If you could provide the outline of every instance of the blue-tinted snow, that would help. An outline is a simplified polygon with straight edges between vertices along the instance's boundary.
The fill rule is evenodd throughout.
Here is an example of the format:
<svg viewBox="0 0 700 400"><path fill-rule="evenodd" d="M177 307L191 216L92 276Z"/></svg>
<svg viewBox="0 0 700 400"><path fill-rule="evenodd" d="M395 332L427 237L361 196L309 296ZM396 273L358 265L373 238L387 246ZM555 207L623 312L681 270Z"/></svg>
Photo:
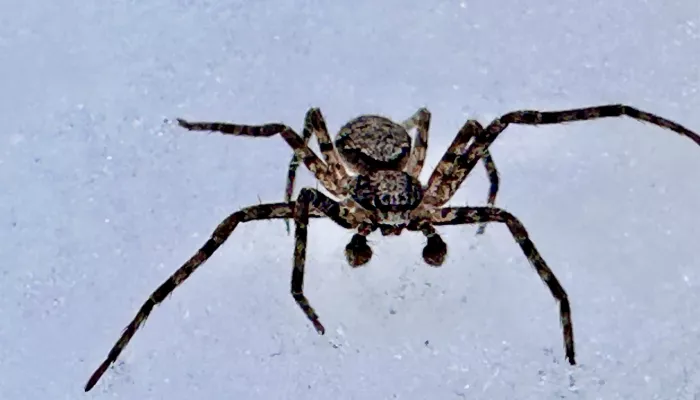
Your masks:
<svg viewBox="0 0 700 400"><path fill-rule="evenodd" d="M534 128L511 126L492 148L503 180L498 204L520 217L572 299L579 367L571 368L564 362L556 305L503 226L490 225L485 236L476 239L473 228L442 228L451 253L443 269L428 269L419 257L424 240L420 235L372 239L375 256L368 268L352 271L344 262L343 249L351 234L328 222L312 222L305 288L329 332L319 338L288 294L293 241L280 221L242 225L224 247L155 312L93 392L84 395L82 386L150 292L198 248L221 219L242 206L281 199L290 151L281 139L249 139L190 133L163 123L165 118L217 119L251 123L282 121L300 128L307 107L321 106L332 130L359 113L381 113L401 120L425 104L433 113L428 168L432 168L467 117L486 123L499 114L519 108L556 109L611 102L626 102L700 130L700 8L695 0L606 1L398 1L114 1L65 1L57 2L5 1L0 7L0 300L0 400L97 399L692 399L700 393L700 262L697 252L700 235L700 148L673 133L626 119ZM451 204L483 204L488 186L480 166ZM316 185L304 169L299 184Z"/></svg>

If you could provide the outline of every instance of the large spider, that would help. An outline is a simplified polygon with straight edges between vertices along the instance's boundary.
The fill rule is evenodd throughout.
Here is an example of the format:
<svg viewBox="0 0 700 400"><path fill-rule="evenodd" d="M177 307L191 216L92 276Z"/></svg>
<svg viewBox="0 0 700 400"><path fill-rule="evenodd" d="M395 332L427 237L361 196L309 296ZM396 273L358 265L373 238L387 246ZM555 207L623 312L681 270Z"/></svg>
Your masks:
<svg viewBox="0 0 700 400"><path fill-rule="evenodd" d="M418 179L422 170L427 150L428 140L428 134L431 115L427 109L421 108L409 118L402 122L402 127L408 132L417 127L418 133L415 138L413 151L416 162L413 165L411 171L406 171ZM499 188L499 177L497 169L488 149L486 147L482 159L489 178L490 184L489 194L487 202L488 206L494 206ZM288 202L292 201L296 172L300 162L299 158L295 153L292 157L288 170L287 183L285 193L285 201ZM457 154L461 153L469 142L467 141L455 141L448 151L448 153ZM314 131L306 123L303 130L304 145L307 145ZM366 138L362 139L364 147L371 148L382 139L380 131L378 139ZM477 230L477 236L485 232L486 223L481 223ZM288 234L290 231L288 219L284 219Z"/></svg>
<svg viewBox="0 0 700 400"><path fill-rule="evenodd" d="M179 125L191 131L212 131L241 136L269 136L281 135L294 150L295 158L302 161L327 191L341 200L337 201L315 189L302 187L296 201L253 205L231 214L218 225L207 242L183 265L152 293L126 328L103 362L88 380L84 390L89 391L115 360L156 305L160 303L214 253L227 239L239 223L256 220L293 218L295 225L295 242L291 283L291 294L320 335L326 331L303 292L303 287L308 223L310 218L328 217L342 227L356 231L345 250L348 263L355 268L365 264L372 258L372 251L367 243L367 236L378 228L383 235L398 235L404 230L423 232L428 241L422 252L425 263L438 267L445 261L447 246L433 227L443 225L505 223L533 267L559 303L565 355L571 365L575 364L574 339L570 307L567 294L530 239L524 225L506 210L493 207L442 207L454 194L479 159L485 159L491 178L497 175L486 149L509 124L540 125L626 116L672 130L691 139L700 146L700 136L677 123L626 105L604 105L563 111L545 112L524 110L507 113L493 121L485 128L474 120L467 120L424 186L418 179L426 154L430 113L422 108L402 124L398 124L383 116L363 115L351 120L341 128L333 145L320 110L313 107L306 113L303 138L287 125L275 123L255 126L212 122L189 122L178 118ZM325 163L306 145L312 134L316 135ZM418 131L413 151L408 130L415 126ZM290 197L294 177L291 172L287 192ZM489 200L491 206L495 197L495 182Z"/></svg>

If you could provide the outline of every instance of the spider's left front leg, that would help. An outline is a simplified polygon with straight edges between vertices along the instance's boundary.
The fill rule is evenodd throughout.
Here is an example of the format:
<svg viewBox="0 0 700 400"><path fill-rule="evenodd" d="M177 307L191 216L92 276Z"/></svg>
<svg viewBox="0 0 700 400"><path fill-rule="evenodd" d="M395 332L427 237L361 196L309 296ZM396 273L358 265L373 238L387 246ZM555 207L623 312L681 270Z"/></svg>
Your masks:
<svg viewBox="0 0 700 400"><path fill-rule="evenodd" d="M477 120L468 120L460 129L438 164L432 173L426 186L426 194L422 203L436 207L442 206L450 200L454 193L444 189L450 189L449 183L458 179L457 172L461 172L457 167L460 159L467 150L471 141L485 129ZM493 207L495 203L499 189L500 182L498 170L488 148L484 148L481 158L487 173L490 184L487 205ZM477 235L484 234L487 223L478 224Z"/></svg>
<svg viewBox="0 0 700 400"><path fill-rule="evenodd" d="M523 224L513 215L505 210L491 207L456 207L452 208L443 208L435 211L429 221L435 225L449 225L472 224L491 222L498 222L506 224L516 242L518 243L532 266L536 271L541 279L547 286L553 296L560 304L560 322L562 326L565 352L566 357L571 365L576 365L575 356L573 326L571 316L571 310L567 294L531 240Z"/></svg>
<svg viewBox="0 0 700 400"><path fill-rule="evenodd" d="M647 122L674 132L691 140L700 146L700 135L677 123L654 114L623 104L610 104L604 105L556 111L519 110L510 112L495 119L484 129L477 121L468 121L467 124L478 125L478 129L473 127L476 136L470 145L451 163L452 167L446 180L442 174L438 174L438 169L434 172L429 181L423 203L435 205L442 204L450 199L465 180L478 161L487 156L489 147L510 124L515 124L535 126L540 125L548 125L626 116L642 122Z"/></svg>
<svg viewBox="0 0 700 400"><path fill-rule="evenodd" d="M291 293L297 303L312 323L319 334L324 335L325 329L321 323L317 314L303 293L303 289L309 216L310 206L327 216L343 228L352 229L360 225L353 215L343 215L341 205L316 189L302 188L298 196L294 212L295 232L295 244L293 262L293 269L291 281Z"/></svg>

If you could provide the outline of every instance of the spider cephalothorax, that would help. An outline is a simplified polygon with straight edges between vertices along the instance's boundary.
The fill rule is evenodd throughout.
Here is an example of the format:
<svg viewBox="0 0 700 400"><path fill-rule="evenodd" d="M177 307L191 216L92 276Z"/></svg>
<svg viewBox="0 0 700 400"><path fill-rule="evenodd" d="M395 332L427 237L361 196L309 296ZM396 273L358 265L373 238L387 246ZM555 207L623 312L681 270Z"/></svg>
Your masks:
<svg viewBox="0 0 700 400"><path fill-rule="evenodd" d="M350 196L363 208L374 213L374 218L383 235L399 235L410 219L410 213L417 208L422 199L422 188L419 181L404 171L386 170L379 170L355 177L355 183L351 189Z"/></svg>
<svg viewBox="0 0 700 400"><path fill-rule="evenodd" d="M700 146L700 136L677 123L629 106L618 104L551 112L517 111L505 114L484 127L475 120L466 121L424 186L418 180L426 155L430 114L424 107L400 125L380 116L361 116L350 121L341 128L334 148L320 110L314 108L307 112L302 137L290 127L277 123L253 126L214 122L189 122L178 118L179 126L192 131L216 131L226 134L242 136L268 136L281 135L295 152L289 170L285 202L254 205L231 214L218 225L207 242L186 262L151 294L86 385L85 390L90 390L114 361L155 306L161 302L213 254L227 239L239 223L257 220L294 218L295 240L291 286L292 296L318 332L323 335L325 329L304 294L303 287L309 218L328 217L341 227L356 231L344 251L349 264L356 267L367 263L373 255L366 237L378 228L385 235L401 233L403 229L420 232L428 239L422 256L428 265L443 265L448 249L434 226L478 224L480 234L487 223L504 223L533 267L559 304L559 316L563 331L565 356L571 364L575 364L574 338L570 307L567 294L532 242L523 224L508 211L493 207L498 189L498 173L487 148L509 124L538 125L587 120L624 115L669 129L687 137ZM483 160L491 182L487 207L444 207L479 160ZM322 185L337 201L315 189L302 187L295 202L291 201L296 170L301 160ZM307 145L313 134L317 138L323 161ZM412 147L408 132L413 128L418 130ZM352 177L346 167L358 174Z"/></svg>

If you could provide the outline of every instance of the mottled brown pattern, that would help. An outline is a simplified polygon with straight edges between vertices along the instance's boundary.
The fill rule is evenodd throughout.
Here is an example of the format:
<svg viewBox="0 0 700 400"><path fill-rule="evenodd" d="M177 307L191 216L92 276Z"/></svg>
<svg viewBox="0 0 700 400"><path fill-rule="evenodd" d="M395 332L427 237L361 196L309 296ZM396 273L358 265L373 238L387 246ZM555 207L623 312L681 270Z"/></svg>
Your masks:
<svg viewBox="0 0 700 400"><path fill-rule="evenodd" d="M515 111L496 119L485 128L475 121L467 121L433 172L426 187L417 178L423 165L427 146L430 113L424 108L399 125L384 117L364 115L353 119L341 129L333 146L320 110L312 109L307 112L302 138L285 124L268 124L255 126L210 122L189 122L179 119L180 126L193 131L212 131L241 136L282 136L294 151L285 198L291 199L296 168L300 159L330 193L339 198L338 202L315 189L302 188L295 202L262 204L245 208L230 215L219 224L204 245L149 296L87 383L85 390L90 390L119 355L156 305L162 302L224 243L239 223L257 220L295 218L295 240L291 286L291 295L320 335L326 331L303 291L309 218L328 217L341 227L356 231L346 248L345 253L348 263L354 267L367 264L372 259L372 251L366 238L377 229L384 235L399 235L403 230L420 231L428 241L423 250L423 258L428 265L441 266L447 255L447 247L434 226L476 224L482 229L488 223L504 223L533 267L559 304L565 355L571 365L575 364L574 335L569 301L565 291L531 240L523 224L514 216L505 210L493 207L499 183L497 170L487 148L509 124L551 124L625 115L669 129L689 138L700 146L700 136L678 124L649 113L624 105L608 105L554 112ZM483 159L492 184L487 207L442 207L453 195L479 159ZM308 148L309 139L315 134L326 163ZM407 131L418 126L418 132L413 153ZM360 174L351 178L345 166Z"/></svg>
<svg viewBox="0 0 700 400"><path fill-rule="evenodd" d="M349 169L360 174L365 174L371 171L383 169L392 170L401 170L405 167L411 152L411 141L410 136L404 127L383 116L371 115L362 115L351 120L341 127L336 137L335 143L338 153L342 158Z"/></svg>
<svg viewBox="0 0 700 400"><path fill-rule="evenodd" d="M328 165L337 165L338 155L342 156L344 162L351 171L367 174L373 169L403 170L418 179L423 167L427 151L431 113L427 108L421 108L399 125L385 117L373 115L363 115L349 121L341 128L336 137L337 152L330 141L324 118L318 108L312 108L307 112L303 134L303 143L307 146L313 132L316 132L318 143ZM462 128L436 168L434 175L443 176L450 175L456 160L466 148L473 136L484 128L476 122L471 120ZM494 207L499 188L499 176L495 163L487 148L482 159L486 169L490 183L487 205ZM296 172L299 165L299 160L295 153L290 163L285 191L285 201L290 201L293 195ZM341 164L338 170L339 187L345 187L347 174ZM415 127L418 132L414 141L414 146L411 151L408 132ZM477 236L485 232L486 222L477 228ZM289 222L285 220L287 232L290 233Z"/></svg>

